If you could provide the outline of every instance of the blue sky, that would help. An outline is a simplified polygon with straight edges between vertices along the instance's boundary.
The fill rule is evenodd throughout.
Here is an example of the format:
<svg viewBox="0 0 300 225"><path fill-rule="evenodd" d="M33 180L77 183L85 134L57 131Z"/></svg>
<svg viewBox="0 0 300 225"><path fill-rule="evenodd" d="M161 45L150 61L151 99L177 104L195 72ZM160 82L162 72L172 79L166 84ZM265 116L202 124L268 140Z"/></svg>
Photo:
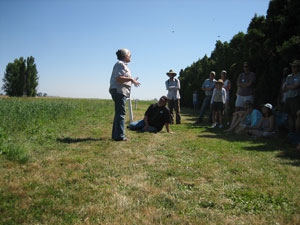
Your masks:
<svg viewBox="0 0 300 225"><path fill-rule="evenodd" d="M157 98L166 94L164 81L167 80L166 72L172 69L177 73L202 57L207 53L209 57L215 46L216 40L229 41L240 31L246 32L249 24L255 13L259 15L265 15L268 8L269 0L150 0L55 0L0 0L0 88L3 84L2 81L7 64L17 58L31 56L35 58L39 75L39 82L38 91L53 96L81 98L90 98L111 99L108 92L110 76L113 66L117 60L115 53L119 48L128 48L132 54L131 62L129 66L134 77L138 76L141 83L141 87L132 89L132 98L147 100Z"/></svg>

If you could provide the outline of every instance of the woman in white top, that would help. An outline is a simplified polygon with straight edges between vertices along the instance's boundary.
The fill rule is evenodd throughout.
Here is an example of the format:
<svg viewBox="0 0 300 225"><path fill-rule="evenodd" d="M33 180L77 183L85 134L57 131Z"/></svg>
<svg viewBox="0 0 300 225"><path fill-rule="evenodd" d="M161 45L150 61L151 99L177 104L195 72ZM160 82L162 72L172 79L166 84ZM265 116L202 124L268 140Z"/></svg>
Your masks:
<svg viewBox="0 0 300 225"><path fill-rule="evenodd" d="M116 52L117 57L119 61L115 64L113 69L110 81L110 86L109 91L115 104L115 113L112 132L112 139L116 141L127 141L124 130L125 123L126 107L126 101L128 97L129 99L131 88L132 82L137 88L140 84L136 79L132 78L131 73L127 65L131 60L131 52L127 49L121 49Z"/></svg>
<svg viewBox="0 0 300 225"><path fill-rule="evenodd" d="M224 106L226 102L226 91L223 87L223 83L224 84L222 79L219 79L216 83L211 100L211 106L213 113L213 123L212 128L216 127L218 122L219 122L219 128L223 128L222 113L224 109Z"/></svg>
<svg viewBox="0 0 300 225"><path fill-rule="evenodd" d="M229 92L231 88L231 84L230 80L227 79L227 72L224 70L222 70L221 73L221 79L222 79L224 83L223 87L226 91L226 100L224 112L225 117L227 125L231 124L230 123L230 107L229 96Z"/></svg>

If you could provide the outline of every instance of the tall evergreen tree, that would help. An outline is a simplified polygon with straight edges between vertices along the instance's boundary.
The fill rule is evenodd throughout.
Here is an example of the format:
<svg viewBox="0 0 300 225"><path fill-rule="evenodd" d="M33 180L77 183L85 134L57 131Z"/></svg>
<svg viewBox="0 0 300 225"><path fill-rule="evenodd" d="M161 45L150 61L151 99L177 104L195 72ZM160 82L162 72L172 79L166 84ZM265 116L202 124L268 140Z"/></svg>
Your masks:
<svg viewBox="0 0 300 225"><path fill-rule="evenodd" d="M36 64L34 62L34 57L31 56L27 58L26 76L26 82L25 89L28 97L29 96L36 96L37 92L38 80L38 73L36 68Z"/></svg>

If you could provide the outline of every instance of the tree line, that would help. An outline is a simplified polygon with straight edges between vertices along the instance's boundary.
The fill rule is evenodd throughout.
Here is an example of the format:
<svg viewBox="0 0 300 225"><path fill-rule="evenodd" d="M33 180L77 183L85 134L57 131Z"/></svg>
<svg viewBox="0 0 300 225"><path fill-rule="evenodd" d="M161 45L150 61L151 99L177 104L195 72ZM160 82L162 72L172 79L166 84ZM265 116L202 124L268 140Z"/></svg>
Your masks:
<svg viewBox="0 0 300 225"><path fill-rule="evenodd" d="M204 93L201 89L202 84L208 77L211 70L217 72L217 79L220 78L220 71L225 69L228 73L228 78L232 83L232 88L230 92L230 103L233 109L237 88L236 83L238 75L242 72L243 61L247 61L251 66L252 71L256 73L255 105L259 105L268 102L277 105L280 93L282 80L284 79L282 72L283 68L289 67L289 63L296 59L300 59L300 0L271 0L268 8L266 17L255 15L248 26L247 33L239 32L228 42L217 41L214 49L209 58L207 55L180 71L181 91L182 103L186 106L192 106L192 95L195 90L199 93L200 103L204 97Z"/></svg>
<svg viewBox="0 0 300 225"><path fill-rule="evenodd" d="M24 96L28 96L33 97L37 95L38 77L38 72L34 61L34 57L30 56L25 59L21 56L19 59L15 59L13 63L9 63L7 64L3 80L3 86L2 88L8 96L18 96L16 97Z"/></svg>

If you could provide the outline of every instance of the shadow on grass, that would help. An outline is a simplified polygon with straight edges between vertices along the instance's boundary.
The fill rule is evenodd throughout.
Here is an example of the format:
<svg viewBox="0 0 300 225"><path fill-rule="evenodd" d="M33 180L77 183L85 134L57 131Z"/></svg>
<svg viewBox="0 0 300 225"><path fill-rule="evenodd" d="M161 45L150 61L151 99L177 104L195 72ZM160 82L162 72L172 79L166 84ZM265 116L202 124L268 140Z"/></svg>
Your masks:
<svg viewBox="0 0 300 225"><path fill-rule="evenodd" d="M70 144L73 143L85 142L94 141L103 141L107 139L103 138L73 138L68 137L64 138L57 138L56 140L59 142Z"/></svg>
<svg viewBox="0 0 300 225"><path fill-rule="evenodd" d="M197 124L191 123L187 125L187 129L197 129L201 128L200 134L197 136L200 138L204 138L221 139L226 140L232 142L252 142L254 145L245 146L241 148L247 151L261 151L265 152L278 151L277 157L284 159L295 160L289 163L287 161L283 164L289 164L295 166L300 166L300 152L296 150L296 147L289 142L287 140L285 136L281 137L277 137L268 139L264 138L255 138L245 135L241 135L233 133L226 133L223 129L217 128L211 128L207 121L208 121L208 116L206 113L206 117L204 117L203 123ZM190 109L184 112L183 114L186 118L187 121L195 121L198 115Z"/></svg>

